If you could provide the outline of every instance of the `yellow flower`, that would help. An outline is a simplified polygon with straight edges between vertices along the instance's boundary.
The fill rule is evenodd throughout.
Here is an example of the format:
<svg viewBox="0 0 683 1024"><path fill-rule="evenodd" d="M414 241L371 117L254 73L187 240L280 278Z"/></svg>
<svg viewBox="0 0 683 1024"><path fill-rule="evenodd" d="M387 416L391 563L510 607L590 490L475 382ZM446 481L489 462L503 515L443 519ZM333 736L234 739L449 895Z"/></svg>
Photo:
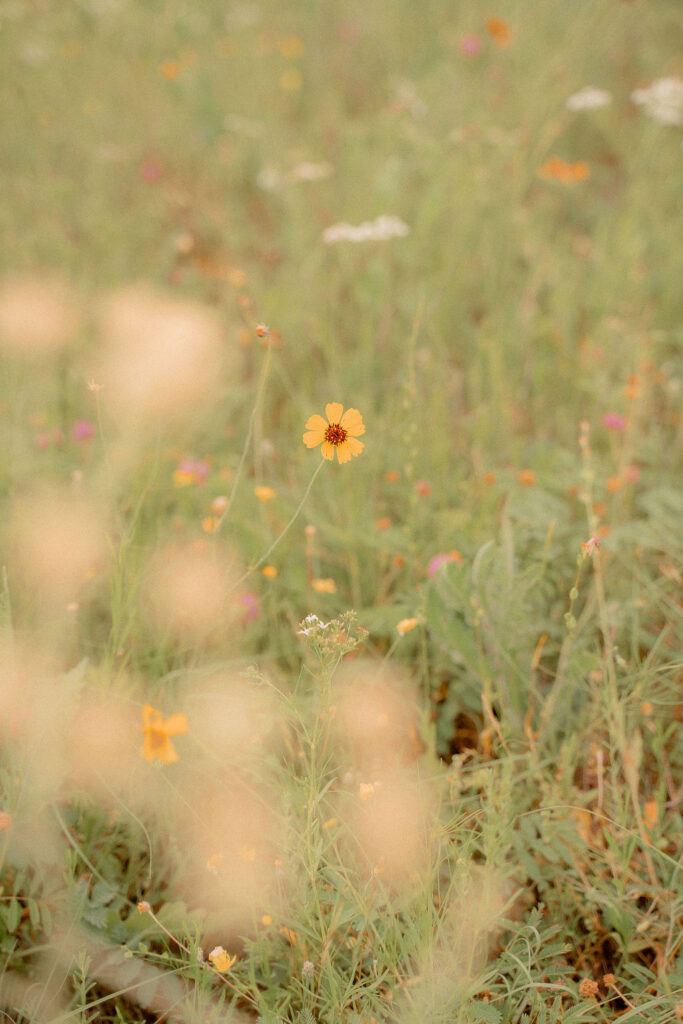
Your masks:
<svg viewBox="0 0 683 1024"><path fill-rule="evenodd" d="M334 579L330 578L320 578L318 579L313 579L311 585L314 590L318 593L325 594L332 594L336 593L336 585Z"/></svg>
<svg viewBox="0 0 683 1024"><path fill-rule="evenodd" d="M216 946L209 954L209 960L217 971L222 972L228 971L236 961L236 955L231 957L222 946Z"/></svg>
<svg viewBox="0 0 683 1024"><path fill-rule="evenodd" d="M371 798L375 793L375 786L371 783L365 783L361 782L359 785L359 795L361 800L366 800Z"/></svg>
<svg viewBox="0 0 683 1024"><path fill-rule="evenodd" d="M397 623L396 628L398 633L402 636L404 635L413 629L418 625L418 618L406 618Z"/></svg>
<svg viewBox="0 0 683 1024"><path fill-rule="evenodd" d="M254 487L254 494L261 502L265 503L270 501L274 498L276 493L274 489L266 485Z"/></svg>
<svg viewBox="0 0 683 1024"><path fill-rule="evenodd" d="M274 579L278 575L278 571L276 567L271 565L265 565L262 570L262 575L268 579Z"/></svg>
<svg viewBox="0 0 683 1024"><path fill-rule="evenodd" d="M272 923L272 917L268 914L264 914L261 918L261 924L265 927L269 927Z"/></svg>
<svg viewBox="0 0 683 1024"><path fill-rule="evenodd" d="M150 705L146 704L142 709L144 741L142 752L142 756L151 763L155 758L166 764L176 762L180 759L169 737L187 732L188 726L186 716L181 713L172 714L165 722L161 713Z"/></svg>
<svg viewBox="0 0 683 1024"><path fill-rule="evenodd" d="M360 412L352 407L345 412L342 403L333 402L326 405L325 411L327 419L317 414L310 417L306 424L307 429L303 436L303 442L309 449L321 445L323 458L332 461L336 450L339 463L345 463L362 452L364 443L356 439L366 432Z"/></svg>

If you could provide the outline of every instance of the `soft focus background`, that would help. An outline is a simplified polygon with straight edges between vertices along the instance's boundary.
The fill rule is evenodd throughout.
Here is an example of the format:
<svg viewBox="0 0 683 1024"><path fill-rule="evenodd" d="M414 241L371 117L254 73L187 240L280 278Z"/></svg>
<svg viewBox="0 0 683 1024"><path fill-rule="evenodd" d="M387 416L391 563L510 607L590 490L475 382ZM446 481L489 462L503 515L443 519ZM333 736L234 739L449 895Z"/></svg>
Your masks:
<svg viewBox="0 0 683 1024"><path fill-rule="evenodd" d="M680 241L683 11L675 0L353 2L129 0L5 0L0 8L0 106L3 111L0 290L0 1009L13 1022L261 1021L265 1024L572 1024L620 1021L657 1024L683 1019L681 596L682 571ZM306 421L333 401L361 411L365 450L343 466L301 443Z"/></svg>

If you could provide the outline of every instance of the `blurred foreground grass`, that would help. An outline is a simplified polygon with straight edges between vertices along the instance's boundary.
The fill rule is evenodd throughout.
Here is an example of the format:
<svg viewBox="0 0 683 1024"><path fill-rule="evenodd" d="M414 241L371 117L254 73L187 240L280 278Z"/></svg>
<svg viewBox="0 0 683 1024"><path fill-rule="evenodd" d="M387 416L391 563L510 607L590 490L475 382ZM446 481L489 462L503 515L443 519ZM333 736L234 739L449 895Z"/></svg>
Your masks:
<svg viewBox="0 0 683 1024"><path fill-rule="evenodd" d="M0 628L0 1008L13 1022L72 1021L455 1022L672 1022L683 1017L681 860L681 726L680 243L676 230L681 154L680 8L673 2L474 3L230 3L6 0L0 11L3 194L0 200L0 384L3 589ZM332 401L361 411L364 451L344 466L301 444L306 421Z"/></svg>

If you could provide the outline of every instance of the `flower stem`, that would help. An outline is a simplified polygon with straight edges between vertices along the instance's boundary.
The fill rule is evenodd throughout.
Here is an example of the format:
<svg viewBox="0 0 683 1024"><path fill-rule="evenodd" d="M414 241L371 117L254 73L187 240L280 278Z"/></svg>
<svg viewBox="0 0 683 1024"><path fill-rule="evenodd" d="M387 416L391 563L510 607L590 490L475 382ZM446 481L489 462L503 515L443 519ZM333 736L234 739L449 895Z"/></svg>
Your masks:
<svg viewBox="0 0 683 1024"><path fill-rule="evenodd" d="M267 560L270 555L287 533L299 515L307 499L315 480L326 460L322 459L313 474L304 494L298 506L287 524L263 555L254 563L250 567L235 583L233 589L238 587L257 569Z"/></svg>

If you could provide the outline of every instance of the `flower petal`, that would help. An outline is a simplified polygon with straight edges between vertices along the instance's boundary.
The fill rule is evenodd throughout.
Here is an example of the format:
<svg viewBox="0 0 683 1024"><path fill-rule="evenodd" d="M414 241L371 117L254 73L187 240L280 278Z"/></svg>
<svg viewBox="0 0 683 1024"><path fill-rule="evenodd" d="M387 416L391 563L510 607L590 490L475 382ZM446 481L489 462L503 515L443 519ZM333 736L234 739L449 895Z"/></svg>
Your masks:
<svg viewBox="0 0 683 1024"><path fill-rule="evenodd" d="M325 409L327 418L330 424L335 424L340 422L342 417L344 406L340 403L334 402L327 404Z"/></svg>
<svg viewBox="0 0 683 1024"><path fill-rule="evenodd" d="M321 430L313 430L305 432L302 438L303 442L308 448L312 448L321 443L324 439L325 433Z"/></svg>
<svg viewBox="0 0 683 1024"><path fill-rule="evenodd" d="M322 445L321 451L324 458L331 461L334 457L335 448L330 442L324 441Z"/></svg>
<svg viewBox="0 0 683 1024"><path fill-rule="evenodd" d="M354 408L348 408L344 414L340 422L342 427L352 436L361 436L365 431L365 426L363 423L362 416L358 410Z"/></svg>
<svg viewBox="0 0 683 1024"><path fill-rule="evenodd" d="M339 463L346 463L353 457L358 455L364 450L364 443L352 437L348 437L347 440L337 447L337 452Z"/></svg>
<svg viewBox="0 0 683 1024"><path fill-rule="evenodd" d="M168 736L178 735L187 731L188 727L188 723L185 714L181 713L174 713L163 723L163 728Z"/></svg>
<svg viewBox="0 0 683 1024"><path fill-rule="evenodd" d="M142 710L143 725L143 729L148 729L152 727L154 719L155 723L161 716L159 712L150 704L145 704Z"/></svg>
<svg viewBox="0 0 683 1024"><path fill-rule="evenodd" d="M156 755L159 761L165 764L175 763L179 761L179 757L171 741L167 738L164 744L160 748L156 750Z"/></svg>
<svg viewBox="0 0 683 1024"><path fill-rule="evenodd" d="M306 423L306 427L308 430L325 431L329 423L319 414L315 414L310 417Z"/></svg>

